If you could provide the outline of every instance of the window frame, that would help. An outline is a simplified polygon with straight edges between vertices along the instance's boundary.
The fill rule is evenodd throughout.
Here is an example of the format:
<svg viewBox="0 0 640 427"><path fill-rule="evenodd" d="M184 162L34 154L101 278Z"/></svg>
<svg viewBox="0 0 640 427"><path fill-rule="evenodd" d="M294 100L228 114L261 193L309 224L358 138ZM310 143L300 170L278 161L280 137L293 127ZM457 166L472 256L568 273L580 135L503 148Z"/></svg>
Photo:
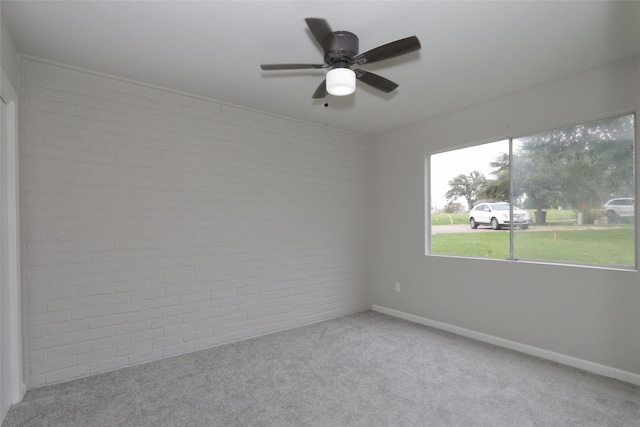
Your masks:
<svg viewBox="0 0 640 427"><path fill-rule="evenodd" d="M431 175L433 156L458 150L486 145L502 141L508 141L510 200L514 192L513 167L513 142L518 139L592 123L598 121L611 120L629 115L633 115L633 178L634 186L631 206L635 207L637 198L640 191L638 183L640 167L640 162L638 154L638 146L640 138L640 126L638 122L638 109L617 112L567 124L554 126L544 130L524 132L520 134L490 139L445 150L434 151L425 153L425 205L425 257L440 257L494 261L518 262L532 264L554 265L583 268L591 268L635 272L639 272L639 256L638 252L640 237L637 215L633 215L633 265L614 265L540 259L516 258L514 254L515 250L514 239L514 231L518 231L511 220L509 226L509 258L488 258L480 256L475 256L456 254L434 253L432 246L432 205L431 192L432 179ZM510 210L510 217L513 217L513 204L509 200ZM611 197L622 199L631 197Z"/></svg>

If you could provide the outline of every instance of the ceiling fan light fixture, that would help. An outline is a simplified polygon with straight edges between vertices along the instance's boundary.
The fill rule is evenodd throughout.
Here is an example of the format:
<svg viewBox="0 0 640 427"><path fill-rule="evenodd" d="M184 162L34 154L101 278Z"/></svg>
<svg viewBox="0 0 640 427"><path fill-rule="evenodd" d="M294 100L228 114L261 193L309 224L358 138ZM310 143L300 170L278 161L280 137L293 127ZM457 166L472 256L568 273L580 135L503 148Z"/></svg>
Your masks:
<svg viewBox="0 0 640 427"><path fill-rule="evenodd" d="M326 76L326 91L330 94L336 96L345 96L354 93L356 88L356 75L354 71L349 68L334 68L329 71Z"/></svg>
<svg viewBox="0 0 640 427"><path fill-rule="evenodd" d="M333 31L327 21L321 18L305 18L308 27L316 41L324 52L324 64L289 63L279 64L261 64L260 68L265 71L276 70L328 69L325 80L318 86L313 94L311 99L320 99L330 94L336 96L346 96L354 93L356 88L356 80L382 92L389 93L397 88L398 84L374 73L358 67L359 66L385 60L419 50L421 46L417 37L413 36L387 43L359 54L359 39L355 34L347 31ZM353 70L354 66L359 68Z"/></svg>

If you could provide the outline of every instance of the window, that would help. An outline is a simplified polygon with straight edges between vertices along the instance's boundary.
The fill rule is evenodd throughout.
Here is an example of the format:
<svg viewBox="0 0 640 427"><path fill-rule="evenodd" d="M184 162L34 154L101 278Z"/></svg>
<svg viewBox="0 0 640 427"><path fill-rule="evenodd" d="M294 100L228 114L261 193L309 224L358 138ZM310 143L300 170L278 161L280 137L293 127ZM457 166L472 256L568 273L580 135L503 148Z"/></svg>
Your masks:
<svg viewBox="0 0 640 427"><path fill-rule="evenodd" d="M562 263L632 268L636 266L635 245L635 116L631 114L433 155L429 158L429 179L430 223L427 245L428 253L515 260L530 260Z"/></svg>

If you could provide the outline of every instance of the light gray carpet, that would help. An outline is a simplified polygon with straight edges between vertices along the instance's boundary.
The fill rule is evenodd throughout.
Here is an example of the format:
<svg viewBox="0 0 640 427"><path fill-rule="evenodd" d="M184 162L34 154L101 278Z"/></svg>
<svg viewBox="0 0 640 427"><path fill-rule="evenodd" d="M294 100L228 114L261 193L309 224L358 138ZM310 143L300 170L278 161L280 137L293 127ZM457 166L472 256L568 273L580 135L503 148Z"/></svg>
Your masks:
<svg viewBox="0 0 640 427"><path fill-rule="evenodd" d="M104 374L29 391L22 403L12 407L2 426L385 426L640 426L640 387L535 358L373 312L358 314Z"/></svg>

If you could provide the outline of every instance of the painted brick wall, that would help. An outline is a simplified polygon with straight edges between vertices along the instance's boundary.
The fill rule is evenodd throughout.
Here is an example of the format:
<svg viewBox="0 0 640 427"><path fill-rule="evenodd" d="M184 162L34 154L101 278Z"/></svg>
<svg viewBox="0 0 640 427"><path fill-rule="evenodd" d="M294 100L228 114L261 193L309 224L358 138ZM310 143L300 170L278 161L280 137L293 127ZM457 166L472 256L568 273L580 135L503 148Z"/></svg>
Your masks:
<svg viewBox="0 0 640 427"><path fill-rule="evenodd" d="M370 142L363 138L155 88L25 58L21 62L21 176L23 263L28 388L36 387L205 348L326 319L370 308Z"/></svg>

